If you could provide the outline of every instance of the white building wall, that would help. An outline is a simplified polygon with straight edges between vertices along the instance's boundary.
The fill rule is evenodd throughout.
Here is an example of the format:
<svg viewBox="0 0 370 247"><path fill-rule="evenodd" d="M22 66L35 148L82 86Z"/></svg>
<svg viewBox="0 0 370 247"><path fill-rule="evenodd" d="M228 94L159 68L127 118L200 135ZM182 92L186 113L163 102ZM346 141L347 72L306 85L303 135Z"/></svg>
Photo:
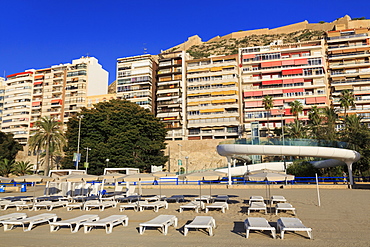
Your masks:
<svg viewBox="0 0 370 247"><path fill-rule="evenodd" d="M79 59L77 59L72 61L73 64L85 63L88 64L87 72L88 76L87 77L88 81L87 88L87 92L86 96L91 96L96 95L107 94L108 92L108 75L109 75L108 71L104 70L100 64L98 63L98 59L97 59L93 57L83 57Z"/></svg>

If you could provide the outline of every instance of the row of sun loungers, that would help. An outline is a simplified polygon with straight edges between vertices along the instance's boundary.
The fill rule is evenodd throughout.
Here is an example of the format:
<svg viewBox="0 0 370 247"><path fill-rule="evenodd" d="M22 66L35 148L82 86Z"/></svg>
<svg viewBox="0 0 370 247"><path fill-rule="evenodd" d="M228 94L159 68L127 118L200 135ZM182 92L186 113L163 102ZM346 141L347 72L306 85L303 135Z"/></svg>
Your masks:
<svg viewBox="0 0 370 247"><path fill-rule="evenodd" d="M4 231L11 231L16 225L20 225L23 227L23 231L31 231L34 225L48 222L50 226L50 232L56 232L62 227L69 227L72 233L77 232L82 225L84 228L84 232L87 233L91 231L94 227L104 227L107 234L112 233L113 227L119 225L128 226L128 217L125 215L112 215L102 219L100 219L98 215L84 215L66 220L57 221L57 216L54 214L47 213L29 217L25 214L21 213L14 213L6 215L0 217L0 224L4 224ZM178 223L177 217L173 215L159 215L153 219L139 224L139 233L142 235L147 228L160 228L163 234L167 235L169 226L177 227ZM280 233L281 239L284 239L284 235L286 231L302 231L307 232L309 238L312 239L312 229L307 227L297 218L285 217L280 217L277 222L277 229ZM246 238L249 238L250 231L254 230L263 231L271 231L272 238L276 238L276 229L268 223L268 222L265 218L257 217L249 217L244 223L246 234ZM189 229L206 229L209 235L213 236L213 229L216 228L216 223L213 217L209 216L196 216L192 222L184 226L184 236L188 234Z"/></svg>
<svg viewBox="0 0 370 247"><path fill-rule="evenodd" d="M284 217L282 217L278 219L277 224L277 228L280 233L281 240L282 239L284 239L284 233L287 231L302 231L307 232L309 239L313 239L312 233L312 229L305 226L303 224L298 218ZM251 230L266 231L271 231L272 238L276 238L276 229L270 225L266 219L265 218L255 217L250 217L245 221L246 237L247 238L249 237L249 233Z"/></svg>

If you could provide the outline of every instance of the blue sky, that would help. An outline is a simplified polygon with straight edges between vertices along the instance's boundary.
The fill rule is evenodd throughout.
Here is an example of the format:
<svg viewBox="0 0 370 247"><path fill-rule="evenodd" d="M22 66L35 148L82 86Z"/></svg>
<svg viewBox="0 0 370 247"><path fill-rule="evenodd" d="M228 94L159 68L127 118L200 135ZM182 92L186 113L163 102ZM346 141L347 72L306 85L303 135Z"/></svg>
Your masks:
<svg viewBox="0 0 370 247"><path fill-rule="evenodd" d="M134 1L122 0L81 0L77 1L67 0L61 1L31 0L3 0L0 5L1 9L0 32L0 76L16 73L32 68L38 69L61 63L67 63L86 54L98 58L103 67L110 72L109 84L115 79L115 64L117 58L143 54L144 46L149 54L157 54L164 50L184 42L189 36L198 35L205 41L218 35L222 36L235 31L263 28L273 28L306 20L313 24L322 21L330 22L347 14L353 18L360 17L369 18L370 1L366 0L350 1L351 5L346 1L342 0L280 1L260 1L234 0L230 1L212 0L189 0L185 1L167 0L138 0Z"/></svg>

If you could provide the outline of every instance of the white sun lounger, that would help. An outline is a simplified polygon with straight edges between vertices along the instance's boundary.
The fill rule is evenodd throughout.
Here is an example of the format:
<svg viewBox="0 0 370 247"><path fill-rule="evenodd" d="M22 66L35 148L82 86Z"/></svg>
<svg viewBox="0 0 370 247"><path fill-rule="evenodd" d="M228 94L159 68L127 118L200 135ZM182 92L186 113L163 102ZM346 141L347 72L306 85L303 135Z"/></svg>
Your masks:
<svg viewBox="0 0 370 247"><path fill-rule="evenodd" d="M154 195L156 196L141 198L147 201L161 201L162 199L165 200L166 196L164 195L159 196L161 195Z"/></svg>
<svg viewBox="0 0 370 247"><path fill-rule="evenodd" d="M46 213L42 214L30 217L27 217L23 219L13 220L1 221L1 222L4 226L4 231L9 231L13 229L15 225L22 225L23 229L24 232L29 231L30 231L35 224L37 224L47 222L55 222L57 218L56 214L55 214ZM24 228L26 224L28 224L28 228Z"/></svg>
<svg viewBox="0 0 370 247"><path fill-rule="evenodd" d="M105 211L103 210L107 207L111 207L115 208L117 206L117 202L115 201L107 201L93 200L89 200L91 201L86 201L83 208L84 210L89 211L93 208L99 208L100 211Z"/></svg>
<svg viewBox="0 0 370 247"><path fill-rule="evenodd" d="M7 200L2 200L4 201L0 201L0 209L2 210L6 210L11 207L16 207L17 204L22 203L24 202L20 200L13 201Z"/></svg>
<svg viewBox="0 0 370 247"><path fill-rule="evenodd" d="M12 220L23 219L27 217L26 213L13 213L9 214L0 216L0 222L3 221Z"/></svg>
<svg viewBox="0 0 370 247"><path fill-rule="evenodd" d="M34 204L32 209L36 211L41 210L39 209L44 208L50 211L55 207L63 207L68 203L64 201L55 201L57 202L49 201L39 201L41 202L37 202Z"/></svg>
<svg viewBox="0 0 370 247"><path fill-rule="evenodd" d="M18 201L14 204L15 206L17 211L18 211L22 210L26 208L31 211L33 208L34 204L33 202L23 201Z"/></svg>
<svg viewBox="0 0 370 247"><path fill-rule="evenodd" d="M65 207L66 207L67 211L71 211L76 208L79 208L81 210L83 209L84 203L82 202L68 202Z"/></svg>
<svg viewBox="0 0 370 247"><path fill-rule="evenodd" d="M188 232L189 228L193 228L197 229L201 228L203 229L207 229L209 233L209 236L213 236L213 228L217 227L216 226L216 224L214 218L210 216L196 216L193 221L189 224L184 226L184 236L186 236Z"/></svg>
<svg viewBox="0 0 370 247"><path fill-rule="evenodd" d="M209 205L206 206L205 212L208 213L208 210L211 209L221 209L222 213L225 213L226 209L229 209L229 207L227 203L228 202L214 202L213 204Z"/></svg>
<svg viewBox="0 0 370 247"><path fill-rule="evenodd" d="M298 218L282 217L277 221L277 227L280 232L281 239L284 239L284 235L285 231L306 231L310 239L313 239L312 233L312 229L305 226L303 224Z"/></svg>
<svg viewBox="0 0 370 247"><path fill-rule="evenodd" d="M100 226L105 227L106 233L109 234L112 232L114 226L122 224L123 226L127 226L128 224L128 219L127 215L112 215L105 218L97 220L98 221L88 221L84 223L83 222L84 228L84 233L87 233L91 231L93 227Z"/></svg>
<svg viewBox="0 0 370 247"><path fill-rule="evenodd" d="M264 198L261 196L250 196L249 203L254 202L264 202Z"/></svg>
<svg viewBox="0 0 370 247"><path fill-rule="evenodd" d="M278 196L274 195L276 196L271 196L271 204L273 204L277 202L287 202L287 201L284 196Z"/></svg>
<svg viewBox="0 0 370 247"><path fill-rule="evenodd" d="M209 202L213 200L211 199L213 199L211 195L201 195L201 197L199 197L193 198L197 201L205 201L207 203L211 203Z"/></svg>
<svg viewBox="0 0 370 247"><path fill-rule="evenodd" d="M277 215L279 210L292 211L294 216L296 214L295 209L290 203L277 203L275 209L275 214Z"/></svg>
<svg viewBox="0 0 370 247"><path fill-rule="evenodd" d="M185 199L183 195L172 195L172 196L165 199L167 202L170 201L176 201L177 204L179 201L185 201Z"/></svg>
<svg viewBox="0 0 370 247"><path fill-rule="evenodd" d="M218 195L212 199L214 200L212 201L222 201L227 202L229 200L229 196L227 195Z"/></svg>
<svg viewBox="0 0 370 247"><path fill-rule="evenodd" d="M139 211L143 211L146 208L153 208L153 210L157 213L160 208L164 208L167 209L168 207L168 203L165 201L156 201L151 203L147 202L142 202L138 203L138 207Z"/></svg>
<svg viewBox="0 0 370 247"><path fill-rule="evenodd" d="M204 209L205 207L204 203L201 201L192 201L184 205L180 206L179 212L182 213L183 210L186 209L194 209L197 213L199 212L199 208Z"/></svg>
<svg viewBox="0 0 370 247"><path fill-rule="evenodd" d="M138 210L138 203L136 202L133 203L121 204L120 207L120 212L124 211L126 209L133 208L135 212L136 211Z"/></svg>
<svg viewBox="0 0 370 247"><path fill-rule="evenodd" d="M139 232L141 234L143 234L147 227L150 227L161 228L164 235L167 235L168 229L168 227L172 225L175 227L177 227L178 220L176 216L172 215L160 215L155 218L151 220L144 223L140 223Z"/></svg>
<svg viewBox="0 0 370 247"><path fill-rule="evenodd" d="M65 226L70 227L71 232L74 233L78 231L80 226L85 222L88 221L92 221L100 219L98 215L83 215L74 218L60 221L52 222L49 223L50 227L50 232L56 232L61 226Z"/></svg>
<svg viewBox="0 0 370 247"><path fill-rule="evenodd" d="M266 219L265 218L257 217L250 217L246 220L245 221L246 237L247 239L249 236L250 229L251 230L256 230L265 231L263 230L271 231L271 233L274 239L276 238L276 229L270 225Z"/></svg>
<svg viewBox="0 0 370 247"><path fill-rule="evenodd" d="M267 211L266 204L262 202L252 202L249 207L248 210L248 215L249 215L251 210L258 211L264 210L266 215L267 213Z"/></svg>

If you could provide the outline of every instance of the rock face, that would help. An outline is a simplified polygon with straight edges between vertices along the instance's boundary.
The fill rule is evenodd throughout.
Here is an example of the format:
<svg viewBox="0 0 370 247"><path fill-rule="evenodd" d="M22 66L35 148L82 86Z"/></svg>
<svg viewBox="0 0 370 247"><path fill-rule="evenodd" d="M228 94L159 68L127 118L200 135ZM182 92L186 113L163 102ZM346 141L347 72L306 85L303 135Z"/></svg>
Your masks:
<svg viewBox="0 0 370 247"><path fill-rule="evenodd" d="M187 51L194 59L206 57L213 55L229 55L238 53L238 48L253 46L261 46L268 45L277 40L281 40L285 43L293 43L320 39L324 37L326 31L353 28L360 28L370 26L370 20L359 18L352 19L347 15L332 22L309 23L308 21L299 22L293 24L272 29L267 28L261 29L234 32L224 36L217 36L205 42L202 42L200 37L196 35L189 37L187 41L179 45L173 47L163 52Z"/></svg>
<svg viewBox="0 0 370 247"><path fill-rule="evenodd" d="M167 142L167 147L165 151L165 155L169 155L171 161L166 163L165 168L168 172L169 167L171 172L178 172L182 166L186 171L186 164L188 161L188 168L189 172L201 170L208 170L227 166L227 162L226 158L218 154L216 148L219 143L226 140L219 140L211 139L209 140L189 140L175 141ZM179 165L179 160L181 160L182 165Z"/></svg>

